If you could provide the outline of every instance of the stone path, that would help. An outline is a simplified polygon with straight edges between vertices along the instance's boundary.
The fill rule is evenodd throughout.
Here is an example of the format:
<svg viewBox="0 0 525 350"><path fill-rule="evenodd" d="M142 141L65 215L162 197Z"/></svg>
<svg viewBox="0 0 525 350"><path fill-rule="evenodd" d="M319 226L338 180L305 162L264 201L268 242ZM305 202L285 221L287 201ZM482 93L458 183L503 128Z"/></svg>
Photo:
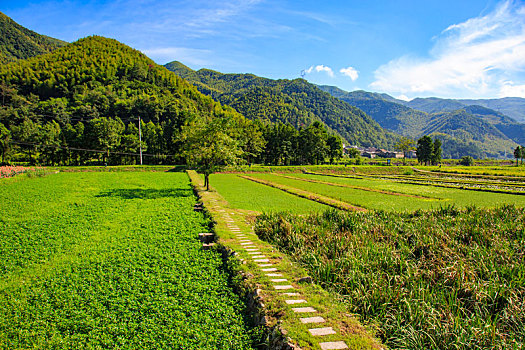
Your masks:
<svg viewBox="0 0 525 350"><path fill-rule="evenodd" d="M322 350L339 349L348 349L347 344L343 341L337 341L323 342L323 337L329 335L338 334L332 327L319 327L327 321L322 316L314 316L318 312L315 308L308 306L301 306L309 302L301 297L301 293L286 279L273 262L260 252L255 243L248 238L237 225L226 210L218 210L230 231L236 234L237 240L248 255L261 269L270 280L274 289L281 292L280 294L286 297L285 303L289 305L297 305L297 307L292 307L292 311L297 314L301 323L311 326L308 330L311 335L319 338L319 346ZM251 231L250 234L255 234Z"/></svg>

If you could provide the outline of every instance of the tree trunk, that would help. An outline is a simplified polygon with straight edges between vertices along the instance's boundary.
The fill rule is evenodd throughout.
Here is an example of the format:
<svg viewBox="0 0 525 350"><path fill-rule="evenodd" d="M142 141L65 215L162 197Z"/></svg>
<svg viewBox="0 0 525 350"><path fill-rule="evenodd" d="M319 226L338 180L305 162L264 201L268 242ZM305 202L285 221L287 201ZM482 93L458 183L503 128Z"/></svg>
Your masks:
<svg viewBox="0 0 525 350"><path fill-rule="evenodd" d="M207 173L205 173L205 182L206 190L209 191L209 174Z"/></svg>

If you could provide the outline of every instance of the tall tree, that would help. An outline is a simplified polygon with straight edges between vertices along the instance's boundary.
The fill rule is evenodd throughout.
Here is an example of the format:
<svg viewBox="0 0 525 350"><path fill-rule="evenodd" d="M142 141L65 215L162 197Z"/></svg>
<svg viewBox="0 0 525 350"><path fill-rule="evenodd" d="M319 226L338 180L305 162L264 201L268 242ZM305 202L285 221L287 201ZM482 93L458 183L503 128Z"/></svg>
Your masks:
<svg viewBox="0 0 525 350"><path fill-rule="evenodd" d="M250 167L254 159L258 157L263 150L266 144L263 134L262 128L265 126L259 121L252 121L245 119L241 124L239 139L241 144L240 145L243 151L244 157Z"/></svg>
<svg viewBox="0 0 525 350"><path fill-rule="evenodd" d="M11 147L11 133L1 122L0 124L0 149L2 157L2 163L6 163L6 158L9 151Z"/></svg>
<svg viewBox="0 0 525 350"><path fill-rule="evenodd" d="M516 160L516 166L520 165L519 164L519 159L522 158L522 147L519 146L519 145L515 148L514 152L514 156Z"/></svg>
<svg viewBox="0 0 525 350"><path fill-rule="evenodd" d="M396 151L397 150L403 152L403 164L406 165L406 156L408 152L415 149L415 144L414 140L406 137L402 136L398 142L394 145Z"/></svg>
<svg viewBox="0 0 525 350"><path fill-rule="evenodd" d="M432 154L431 161L433 165L436 165L440 163L442 159L442 147L441 149L442 144L441 140L437 138L435 139L434 140Z"/></svg>
<svg viewBox="0 0 525 350"><path fill-rule="evenodd" d="M318 164L326 158L328 151L328 147L326 143L328 136L327 131L320 122L316 121L306 128L299 131L300 154L301 164Z"/></svg>
<svg viewBox="0 0 525 350"><path fill-rule="evenodd" d="M426 135L422 137L417 141L417 147L416 152L418 160L419 163L426 164L428 165L432 160L432 159L434 144L430 136Z"/></svg>
<svg viewBox="0 0 525 350"><path fill-rule="evenodd" d="M342 157L343 151L343 144L341 138L335 135L330 135L332 136L329 136L326 142L327 142L328 150L328 156L330 160L330 164L331 164L336 160L340 159Z"/></svg>
<svg viewBox="0 0 525 350"><path fill-rule="evenodd" d="M110 152L120 145L122 134L125 128L124 123L118 118L114 119L110 118L102 117L90 120L88 124L89 128L86 132L88 137L90 137L94 147L105 151L104 156L104 162L109 161Z"/></svg>
<svg viewBox="0 0 525 350"><path fill-rule="evenodd" d="M234 129L236 126L232 117L224 116L217 117L197 118L183 126L179 138L182 143L182 154L188 164L194 167L200 172L204 174L206 190L209 191L209 175L228 165L233 165L239 162L242 151L239 146L239 142L228 134L228 131Z"/></svg>

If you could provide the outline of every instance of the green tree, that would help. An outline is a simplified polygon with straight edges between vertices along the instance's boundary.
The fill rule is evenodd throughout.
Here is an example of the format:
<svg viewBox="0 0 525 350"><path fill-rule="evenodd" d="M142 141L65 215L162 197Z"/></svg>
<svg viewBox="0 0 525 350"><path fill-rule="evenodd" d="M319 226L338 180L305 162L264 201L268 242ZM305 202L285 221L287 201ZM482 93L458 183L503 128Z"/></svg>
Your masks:
<svg viewBox="0 0 525 350"><path fill-rule="evenodd" d="M183 126L179 138L182 143L182 154L188 164L204 174L206 190L209 190L209 175L221 169L226 166L236 164L241 160L242 150L239 145L239 142L228 134L228 130L231 130L236 127L232 118L225 116L220 117L198 118Z"/></svg>
<svg viewBox="0 0 525 350"><path fill-rule="evenodd" d="M432 153L431 162L434 165L436 165L440 163L442 159L442 147L441 149L442 144L441 140L437 138L434 140Z"/></svg>
<svg viewBox="0 0 525 350"><path fill-rule="evenodd" d="M463 156L459 162L460 165L468 166L472 166L474 164L474 160L473 157L469 156Z"/></svg>
<svg viewBox="0 0 525 350"><path fill-rule="evenodd" d="M119 118L115 119L102 117L90 120L88 124L89 128L86 132L91 141L93 147L100 149L105 151L104 156L104 162L108 162L111 150L112 151L120 145L122 134L125 128L123 123Z"/></svg>
<svg viewBox="0 0 525 350"><path fill-rule="evenodd" d="M360 156L360 152L359 149L355 148L347 148L346 152L350 158L358 158Z"/></svg>
<svg viewBox="0 0 525 350"><path fill-rule="evenodd" d="M26 160L32 165L36 164L36 158L33 156L36 156L38 151L38 147L41 140L41 125L29 119L25 119L20 125L13 127L13 138L18 141L22 143L21 147L26 155Z"/></svg>
<svg viewBox="0 0 525 350"><path fill-rule="evenodd" d="M79 150L83 146L84 136L84 124L81 122L79 122L74 126L68 123L63 130L64 138L66 147L67 159L68 164L80 165L83 159L87 157L86 153Z"/></svg>
<svg viewBox="0 0 525 350"><path fill-rule="evenodd" d="M328 155L330 162L330 164L333 164L334 160L337 160L341 158L343 153L343 144L341 138L335 135L330 135L332 136L329 136L326 142L327 143L328 151Z"/></svg>
<svg viewBox="0 0 525 350"><path fill-rule="evenodd" d="M255 121L253 122L246 119L241 126L239 138L241 143L241 147L243 151L244 157L250 167L254 159L258 157L265 147L266 143L265 139L263 138L262 123Z"/></svg>
<svg viewBox="0 0 525 350"><path fill-rule="evenodd" d="M416 151L417 157L419 163L428 165L432 160L432 156L434 151L434 144L430 136L426 135L422 137L417 141L417 147Z"/></svg>
<svg viewBox="0 0 525 350"><path fill-rule="evenodd" d="M60 125L54 120L47 123L42 127L41 132L41 137L42 151L41 158L45 164L55 165L59 163L61 156L61 152L60 148L61 144L61 130Z"/></svg>
<svg viewBox="0 0 525 350"><path fill-rule="evenodd" d="M327 131L320 122L316 121L306 128L299 131L300 159L302 164L319 164L327 157L328 151L328 147L326 141L328 137Z"/></svg>
<svg viewBox="0 0 525 350"><path fill-rule="evenodd" d="M515 148L514 152L514 156L516 160L516 166L520 165L519 164L519 159L522 158L522 147L519 146L519 145Z"/></svg>
<svg viewBox="0 0 525 350"><path fill-rule="evenodd" d="M11 133L1 122L0 124L0 149L2 157L2 163L6 163L6 159L9 152L11 148Z"/></svg>
<svg viewBox="0 0 525 350"><path fill-rule="evenodd" d="M403 164L406 165L406 156L408 152L415 149L415 141L412 139L402 136L398 142L394 145L395 150L397 150L403 152Z"/></svg>

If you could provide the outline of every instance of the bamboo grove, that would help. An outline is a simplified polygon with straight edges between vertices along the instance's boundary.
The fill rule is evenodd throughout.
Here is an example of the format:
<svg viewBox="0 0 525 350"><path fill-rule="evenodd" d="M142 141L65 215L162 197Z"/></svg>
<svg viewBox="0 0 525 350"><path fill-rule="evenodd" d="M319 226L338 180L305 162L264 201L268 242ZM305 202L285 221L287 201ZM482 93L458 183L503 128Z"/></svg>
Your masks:
<svg viewBox="0 0 525 350"><path fill-rule="evenodd" d="M250 163L254 161L271 164L312 164L339 157L342 151L342 140L337 136L331 135L320 121L295 129L289 125L250 121L232 108L220 104L165 68L156 64L141 53L114 40L93 36L78 41L54 52L0 66L0 147L2 163L15 162L43 165L134 164L139 162L139 147L144 152L144 164L170 164L183 162L181 131L184 126L197 119L224 118L233 121L230 128L223 131L234 139L242 151L244 161ZM308 155L314 150L318 154L313 157Z"/></svg>

